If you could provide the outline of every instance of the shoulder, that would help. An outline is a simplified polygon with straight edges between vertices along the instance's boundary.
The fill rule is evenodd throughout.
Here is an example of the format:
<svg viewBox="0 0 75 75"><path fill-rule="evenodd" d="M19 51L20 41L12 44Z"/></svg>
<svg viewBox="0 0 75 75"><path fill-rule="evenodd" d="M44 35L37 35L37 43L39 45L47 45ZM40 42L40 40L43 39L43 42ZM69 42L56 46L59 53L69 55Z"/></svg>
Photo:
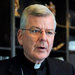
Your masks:
<svg viewBox="0 0 75 75"><path fill-rule="evenodd" d="M70 71L68 70L72 71L71 70L73 71L74 69L73 65L65 61L64 61L57 59L48 58L47 61L48 61L48 65L51 66L51 65L55 67L56 69L65 70L65 71L67 70Z"/></svg>
<svg viewBox="0 0 75 75"><path fill-rule="evenodd" d="M3 75L10 75L16 71L18 73L17 71L21 69L20 68L18 61L18 59L19 58L15 57L13 58L12 58L5 60L0 61L0 74ZM15 73L15 75L16 75L16 74Z"/></svg>
<svg viewBox="0 0 75 75"><path fill-rule="evenodd" d="M75 75L75 70L73 66L69 63L65 61L59 60L57 59L47 58L46 61L48 65L48 69L50 70L52 74L61 75Z"/></svg>
<svg viewBox="0 0 75 75"><path fill-rule="evenodd" d="M4 60L0 60L0 70L2 68L6 68L7 66L7 68L11 65L17 62L17 57L15 57L8 59Z"/></svg>
<svg viewBox="0 0 75 75"><path fill-rule="evenodd" d="M48 63L51 63L56 65L57 66L72 66L72 64L68 63L68 62L57 59L51 58L47 58Z"/></svg>

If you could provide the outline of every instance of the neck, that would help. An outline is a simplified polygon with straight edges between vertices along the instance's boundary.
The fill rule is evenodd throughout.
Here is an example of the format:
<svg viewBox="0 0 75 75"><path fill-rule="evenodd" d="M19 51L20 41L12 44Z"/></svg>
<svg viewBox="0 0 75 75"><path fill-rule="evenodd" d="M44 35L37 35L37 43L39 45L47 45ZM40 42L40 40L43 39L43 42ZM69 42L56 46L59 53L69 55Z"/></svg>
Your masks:
<svg viewBox="0 0 75 75"><path fill-rule="evenodd" d="M27 57L25 54L23 55L30 61L36 64L40 64L46 59L35 59Z"/></svg>

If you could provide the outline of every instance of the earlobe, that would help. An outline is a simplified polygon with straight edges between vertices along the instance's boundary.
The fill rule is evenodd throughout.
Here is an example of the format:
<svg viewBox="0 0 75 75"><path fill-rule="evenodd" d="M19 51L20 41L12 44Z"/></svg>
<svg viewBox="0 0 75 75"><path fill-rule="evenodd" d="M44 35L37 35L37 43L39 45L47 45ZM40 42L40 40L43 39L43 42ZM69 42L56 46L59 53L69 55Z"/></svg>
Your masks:
<svg viewBox="0 0 75 75"><path fill-rule="evenodd" d="M18 41L21 46L23 45L23 37L22 30L20 28L18 31L17 37Z"/></svg>

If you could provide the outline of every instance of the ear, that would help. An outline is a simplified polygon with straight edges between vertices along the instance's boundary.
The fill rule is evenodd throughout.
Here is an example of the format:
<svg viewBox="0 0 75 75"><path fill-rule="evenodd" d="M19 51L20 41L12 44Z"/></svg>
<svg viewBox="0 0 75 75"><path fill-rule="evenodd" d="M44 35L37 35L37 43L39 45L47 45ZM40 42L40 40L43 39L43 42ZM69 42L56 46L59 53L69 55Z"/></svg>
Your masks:
<svg viewBox="0 0 75 75"><path fill-rule="evenodd" d="M23 45L23 34L21 29L19 29L18 32L17 37L18 41L21 46Z"/></svg>

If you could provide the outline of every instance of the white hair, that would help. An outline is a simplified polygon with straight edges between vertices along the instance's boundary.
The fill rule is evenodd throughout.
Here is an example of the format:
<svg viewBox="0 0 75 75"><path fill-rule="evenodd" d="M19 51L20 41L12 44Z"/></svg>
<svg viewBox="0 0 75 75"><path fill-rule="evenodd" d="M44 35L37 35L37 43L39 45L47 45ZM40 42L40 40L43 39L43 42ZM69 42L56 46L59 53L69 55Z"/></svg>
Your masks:
<svg viewBox="0 0 75 75"><path fill-rule="evenodd" d="M54 14L45 6L40 4L33 4L35 5L31 5L25 8L21 16L20 26L21 30L23 27L24 29L27 23L27 21L28 15L39 16L47 16L51 14L53 16L54 24L54 31L56 28L56 22Z"/></svg>

